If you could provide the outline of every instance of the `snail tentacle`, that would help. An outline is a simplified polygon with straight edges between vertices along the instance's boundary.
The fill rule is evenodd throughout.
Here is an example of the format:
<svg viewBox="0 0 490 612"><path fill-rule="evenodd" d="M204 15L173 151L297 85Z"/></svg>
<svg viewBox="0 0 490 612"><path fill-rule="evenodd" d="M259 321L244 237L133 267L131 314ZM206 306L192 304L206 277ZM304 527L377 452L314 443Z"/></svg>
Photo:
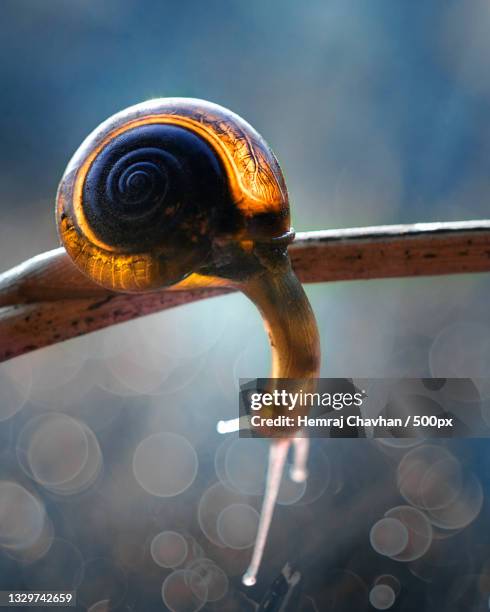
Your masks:
<svg viewBox="0 0 490 612"><path fill-rule="evenodd" d="M271 379L273 385L281 386L281 379L295 379L288 387L290 392L310 392L314 390L320 367L320 344L317 324L309 302L287 259L276 271L266 271L251 279L240 288L254 303L262 314L264 325L269 336L272 355ZM293 468L291 474L293 480L306 479L306 466L308 455L308 440L297 437L291 438L291 428L263 427L255 428L259 433L273 438L270 448L266 484L257 535L250 565L243 577L243 584L254 585L264 551L288 451L293 442L295 451ZM265 417L287 416L288 408L273 406L269 414L262 408L261 415Z"/></svg>

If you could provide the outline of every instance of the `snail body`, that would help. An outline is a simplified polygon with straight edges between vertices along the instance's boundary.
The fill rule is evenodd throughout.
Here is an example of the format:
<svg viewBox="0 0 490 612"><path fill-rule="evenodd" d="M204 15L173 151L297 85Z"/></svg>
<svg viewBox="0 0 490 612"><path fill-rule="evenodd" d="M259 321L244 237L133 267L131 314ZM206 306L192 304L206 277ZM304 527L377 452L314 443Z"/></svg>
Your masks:
<svg viewBox="0 0 490 612"><path fill-rule="evenodd" d="M273 379L296 378L303 391L313 390L319 369L320 353L318 332L314 315L302 287L291 268L286 248L295 236L290 224L288 194L280 167L272 151L258 133L239 116L218 105L196 99L164 98L138 104L109 118L87 137L69 163L58 188L56 212L60 240L76 266L95 283L115 292L147 292L165 287L180 288L230 286L241 290L260 309L271 344ZM294 441L297 459L294 472L296 478L306 478L307 442L293 431L261 427L256 432L273 437L264 502L251 564L243 579L245 584L254 584L264 548L288 448ZM287 407L274 407L272 417L287 413Z"/></svg>

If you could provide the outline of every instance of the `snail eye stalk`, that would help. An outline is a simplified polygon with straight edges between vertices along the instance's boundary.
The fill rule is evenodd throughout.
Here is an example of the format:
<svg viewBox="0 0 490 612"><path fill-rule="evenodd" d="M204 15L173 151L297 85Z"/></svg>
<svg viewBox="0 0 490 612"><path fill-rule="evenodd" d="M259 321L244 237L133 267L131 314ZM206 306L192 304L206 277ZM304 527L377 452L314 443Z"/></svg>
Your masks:
<svg viewBox="0 0 490 612"><path fill-rule="evenodd" d="M287 247L295 235L290 225L288 194L280 167L270 148L256 131L240 117L223 107L200 100L167 97L139 104L111 117L87 138L69 163L58 189L56 213L60 238L67 252L77 267L94 282L114 292L144 292L180 284L187 286L230 287L241 290L260 310L271 343L272 359L271 378L301 379L309 391L319 372L320 350L316 321L306 296L290 265ZM272 436L266 488L257 537L250 566L243 579L245 584L255 584L289 447L293 441L296 452L292 474L297 480L306 477L307 443L292 433L262 430ZM238 423L220 424L220 431L237 429Z"/></svg>

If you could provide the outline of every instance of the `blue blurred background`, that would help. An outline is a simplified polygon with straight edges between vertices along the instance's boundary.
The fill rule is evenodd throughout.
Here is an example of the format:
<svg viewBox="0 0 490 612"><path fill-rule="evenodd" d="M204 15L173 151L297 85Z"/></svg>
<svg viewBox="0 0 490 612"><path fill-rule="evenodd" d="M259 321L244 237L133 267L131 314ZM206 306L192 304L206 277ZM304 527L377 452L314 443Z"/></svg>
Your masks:
<svg viewBox="0 0 490 612"><path fill-rule="evenodd" d="M80 610L253 610L287 561L302 573L301 594L288 610L369 610L394 599L392 610L487 610L490 584L488 443L477 440L418 445L412 449L360 440L318 440L313 443L311 484L302 493L285 486L257 587L246 591L239 580L248 560L265 468L265 448L255 441L220 438L214 429L218 419L236 417L237 377L265 376L269 362L268 346L259 316L243 296L233 295L170 311L60 345L11 362L0 369L0 588L78 588ZM490 138L490 5L486 0L413 2L333 0L245 2L239 0L171 3L164 0L2 0L0 31L0 260L2 270L58 245L53 211L56 186L69 159L84 137L106 117L125 107L151 97L192 96L215 101L241 114L265 137L282 163L291 197L294 226L298 230L488 217ZM307 287L321 329L324 376L490 376L489 276L466 276L340 283ZM388 510L402 505L409 514L400 521L372 529ZM411 538L409 559L397 559L396 544L407 532ZM431 490L432 506L420 498L420 487ZM488 400L478 405L484 419L490 423ZM416 481L404 482L407 463ZM385 536L382 544L372 541L378 532Z"/></svg>

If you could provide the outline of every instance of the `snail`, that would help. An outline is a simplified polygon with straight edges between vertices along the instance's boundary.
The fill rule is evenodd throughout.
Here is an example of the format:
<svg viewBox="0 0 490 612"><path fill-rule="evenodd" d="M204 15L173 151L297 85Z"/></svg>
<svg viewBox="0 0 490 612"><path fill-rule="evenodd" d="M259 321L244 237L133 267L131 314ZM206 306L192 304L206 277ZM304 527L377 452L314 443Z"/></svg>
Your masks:
<svg viewBox="0 0 490 612"><path fill-rule="evenodd" d="M197 99L162 98L135 105L109 118L87 137L68 164L57 193L56 216L61 243L79 270L97 284L115 292L145 292L167 287L231 287L240 289L260 310L270 339L272 354L271 379L302 379L304 389L312 388L319 371L320 350L316 321L307 298L291 267L286 248L295 236L290 221L288 195L281 169L272 151L258 133L239 116L221 106ZM251 563L243 579L245 584L254 584L263 553L278 490L289 447L293 443L296 450L292 475L297 481L306 477L307 440L294 432L264 427L258 433L272 436L266 491ZM221 432L239 428L238 420L230 424L220 423Z"/></svg>

